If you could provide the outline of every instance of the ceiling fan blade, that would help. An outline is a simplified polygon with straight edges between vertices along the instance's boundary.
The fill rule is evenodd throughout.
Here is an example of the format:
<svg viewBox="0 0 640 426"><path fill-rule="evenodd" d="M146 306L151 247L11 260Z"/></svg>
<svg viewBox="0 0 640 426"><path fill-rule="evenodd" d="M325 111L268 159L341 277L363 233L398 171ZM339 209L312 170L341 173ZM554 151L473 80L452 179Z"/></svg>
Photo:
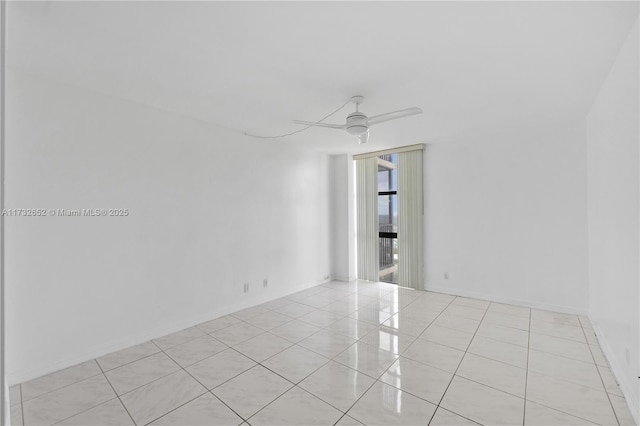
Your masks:
<svg viewBox="0 0 640 426"><path fill-rule="evenodd" d="M372 125L392 120L406 117L422 113L423 112L420 108L414 107L415 108L410 108L393 112L383 114L375 116L369 117L366 121L367 125Z"/></svg>
<svg viewBox="0 0 640 426"><path fill-rule="evenodd" d="M359 144L365 144L367 141L368 143L370 133L368 129L366 132L358 136L359 140Z"/></svg>
<svg viewBox="0 0 640 426"><path fill-rule="evenodd" d="M316 126L329 128L340 129L345 129L347 125L338 125L325 123L315 122L302 121L298 120L294 120L294 123L299 124L311 126Z"/></svg>

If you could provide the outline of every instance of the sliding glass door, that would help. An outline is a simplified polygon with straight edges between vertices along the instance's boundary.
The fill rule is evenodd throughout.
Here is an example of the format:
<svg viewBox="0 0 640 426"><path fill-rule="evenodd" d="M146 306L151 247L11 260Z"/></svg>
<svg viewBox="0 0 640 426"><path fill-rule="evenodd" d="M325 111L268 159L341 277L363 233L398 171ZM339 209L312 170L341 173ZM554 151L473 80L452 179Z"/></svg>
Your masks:
<svg viewBox="0 0 640 426"><path fill-rule="evenodd" d="M424 272L423 263L423 175L422 171L423 145L414 145L390 150L354 155L356 166L356 221L357 225L356 238L357 263L359 279L392 283L416 289L423 289Z"/></svg>
<svg viewBox="0 0 640 426"><path fill-rule="evenodd" d="M397 154L391 154L389 155L383 155L378 157L378 212L379 234L379 280L385 282L394 283L398 284L398 233L397 222L398 216L397 207L398 203L397 196Z"/></svg>

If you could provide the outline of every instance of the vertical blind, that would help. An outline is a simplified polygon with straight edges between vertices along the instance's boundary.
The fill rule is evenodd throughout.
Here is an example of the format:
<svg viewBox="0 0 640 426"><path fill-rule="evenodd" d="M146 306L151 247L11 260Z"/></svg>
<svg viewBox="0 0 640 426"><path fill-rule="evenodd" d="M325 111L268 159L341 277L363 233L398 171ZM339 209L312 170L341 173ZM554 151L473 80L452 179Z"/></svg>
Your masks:
<svg viewBox="0 0 640 426"><path fill-rule="evenodd" d="M356 160L357 226L357 270L359 279L374 281L378 281L379 263L378 254L379 250L378 243L378 186L377 177L378 161L377 157L370 157Z"/></svg>
<svg viewBox="0 0 640 426"><path fill-rule="evenodd" d="M423 196L423 150L416 150L398 153L397 181L398 206L398 285L418 289L423 289Z"/></svg>

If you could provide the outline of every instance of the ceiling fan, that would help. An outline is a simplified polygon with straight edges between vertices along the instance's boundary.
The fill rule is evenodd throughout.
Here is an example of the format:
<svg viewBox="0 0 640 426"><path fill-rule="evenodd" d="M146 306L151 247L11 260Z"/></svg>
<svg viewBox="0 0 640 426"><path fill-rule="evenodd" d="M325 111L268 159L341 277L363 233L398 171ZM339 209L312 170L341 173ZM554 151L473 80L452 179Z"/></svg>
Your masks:
<svg viewBox="0 0 640 426"><path fill-rule="evenodd" d="M346 119L346 123L342 125L294 120L294 123L303 125L325 127L329 128L346 130L350 135L358 136L359 140L359 144L363 144L367 142L369 138L369 127L375 124L423 113L421 109L416 107L378 115L370 117L363 113L358 111L358 107L364 100L364 96L354 96L349 100L356 104L356 111L348 115Z"/></svg>

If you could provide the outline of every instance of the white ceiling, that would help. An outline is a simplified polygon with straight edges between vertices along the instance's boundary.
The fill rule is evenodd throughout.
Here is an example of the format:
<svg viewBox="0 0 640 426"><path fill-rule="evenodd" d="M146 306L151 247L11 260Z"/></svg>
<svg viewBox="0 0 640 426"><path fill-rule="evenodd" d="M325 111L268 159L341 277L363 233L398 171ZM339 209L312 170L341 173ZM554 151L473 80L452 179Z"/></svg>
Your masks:
<svg viewBox="0 0 640 426"><path fill-rule="evenodd" d="M360 148L355 138L336 130L314 128L290 138L328 152L360 152L385 147L448 139L477 132L496 132L517 126L531 126L584 116L638 14L638 2L255 2L9 2L8 66L242 131L263 135L283 134L300 128L292 119L316 121L358 93L366 97L361 109L370 115L416 106L423 108L425 114L373 126L370 143ZM352 106L348 106L327 122L343 123Z"/></svg>

